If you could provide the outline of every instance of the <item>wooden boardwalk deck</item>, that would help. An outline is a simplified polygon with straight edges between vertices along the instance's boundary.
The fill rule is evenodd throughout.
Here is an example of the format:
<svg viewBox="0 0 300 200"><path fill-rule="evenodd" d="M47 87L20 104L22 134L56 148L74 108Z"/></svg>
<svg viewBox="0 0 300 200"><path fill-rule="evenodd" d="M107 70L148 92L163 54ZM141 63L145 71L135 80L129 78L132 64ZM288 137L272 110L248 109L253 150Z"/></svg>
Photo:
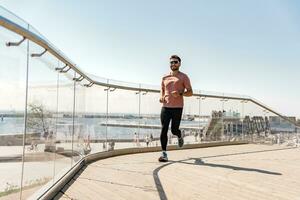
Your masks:
<svg viewBox="0 0 300 200"><path fill-rule="evenodd" d="M173 151L168 152L169 159L169 163L160 163L156 161L160 153L145 153L114 157L102 160L92 163L84 168L59 194L55 199L103 199L108 200L112 199L117 200L127 199L134 200L172 199L230 200L300 200L300 148L290 148L276 145L272 146L262 145L249 144L243 145L214 147Z"/></svg>

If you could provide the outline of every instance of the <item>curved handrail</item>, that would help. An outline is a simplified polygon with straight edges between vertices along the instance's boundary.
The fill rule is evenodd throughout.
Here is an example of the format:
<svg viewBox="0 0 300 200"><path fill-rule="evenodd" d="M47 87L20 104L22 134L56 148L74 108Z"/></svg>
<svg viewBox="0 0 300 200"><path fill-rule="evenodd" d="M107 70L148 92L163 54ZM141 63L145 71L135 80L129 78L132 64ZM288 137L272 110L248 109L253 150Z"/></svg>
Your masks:
<svg viewBox="0 0 300 200"><path fill-rule="evenodd" d="M156 93L160 93L160 90L156 89L143 88L139 87L132 87L113 84L97 81L91 78L85 73L81 70L79 68L77 65L60 53L61 52L48 42L38 35L30 31L8 19L0 15L0 25L5 28L13 32L18 34L44 48L44 49L73 70L78 74L88 81L93 85L93 84L106 87L112 88L129 90L136 91L142 91ZM217 94L209 94L209 92L206 93L202 91L198 93L195 92L193 96L212 98L225 99L249 101L263 108L289 122L294 125L298 128L300 128L297 123L293 121L281 114L277 112L265 105L264 105L253 98L249 96L239 96L241 97L231 95L227 95L223 93Z"/></svg>

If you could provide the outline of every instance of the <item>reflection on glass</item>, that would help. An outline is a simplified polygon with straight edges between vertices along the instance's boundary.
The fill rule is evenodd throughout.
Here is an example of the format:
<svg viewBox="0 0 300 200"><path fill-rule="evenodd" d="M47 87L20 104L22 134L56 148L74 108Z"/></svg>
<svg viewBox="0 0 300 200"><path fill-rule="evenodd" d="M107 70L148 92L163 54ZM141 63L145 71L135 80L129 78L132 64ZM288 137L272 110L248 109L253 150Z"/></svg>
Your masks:
<svg viewBox="0 0 300 200"><path fill-rule="evenodd" d="M143 135L144 139L144 144L143 146L147 147L160 146L160 136L161 128L160 115L161 105L159 102L160 93L141 92L141 112L141 130L141 135ZM172 140L171 137L169 141Z"/></svg>
<svg viewBox="0 0 300 200"><path fill-rule="evenodd" d="M55 143L56 149L54 170L55 180L57 179L71 167L72 153L72 143L73 121L72 117L73 115L74 89L74 84L71 78L64 73L58 73L57 90L57 98L56 103L57 101L56 116L56 139ZM62 67L64 65L61 63L59 63L58 67Z"/></svg>
<svg viewBox="0 0 300 200"><path fill-rule="evenodd" d="M107 134L107 142L106 149L109 150L124 148L135 147L141 147L142 137L141 133L139 129L139 125L140 119L138 114L139 112L139 92L135 91L130 91L110 88L108 91L108 111Z"/></svg>
<svg viewBox="0 0 300 200"><path fill-rule="evenodd" d="M25 42L18 47L9 47L5 46L5 42L19 41L20 37L0 27L0 58L1 62L0 71L0 198L17 199L20 197L21 180L22 172L23 139L24 134L25 120L26 78L27 57L26 55L27 43Z"/></svg>
<svg viewBox="0 0 300 200"><path fill-rule="evenodd" d="M85 131L84 138L84 142L85 154L90 153L100 152L106 150L104 147L106 139L106 93L105 88L100 86L89 87L85 88L85 106L84 104L85 109L85 113L82 120L84 120Z"/></svg>
<svg viewBox="0 0 300 200"><path fill-rule="evenodd" d="M27 109L27 115L26 128L24 165L22 189L23 193L30 188L34 187L36 191L43 185L54 178L54 170L55 149L56 121L57 99L57 73L52 71L52 66L57 64L57 61L51 55L46 54L42 57L38 58L30 57L29 63L29 71ZM30 53L40 52L41 48L30 42ZM30 195L29 191L25 193ZM43 75L47 73L47 77Z"/></svg>
<svg viewBox="0 0 300 200"><path fill-rule="evenodd" d="M85 118L86 110L86 101L85 103L86 98L85 94L86 92L86 88L79 82L75 82L75 106L73 130L73 164L74 164L82 158L82 156L86 155L86 154L90 153L91 149L90 144L90 135L88 135L88 131L89 127L86 122ZM79 75L75 76L76 77Z"/></svg>

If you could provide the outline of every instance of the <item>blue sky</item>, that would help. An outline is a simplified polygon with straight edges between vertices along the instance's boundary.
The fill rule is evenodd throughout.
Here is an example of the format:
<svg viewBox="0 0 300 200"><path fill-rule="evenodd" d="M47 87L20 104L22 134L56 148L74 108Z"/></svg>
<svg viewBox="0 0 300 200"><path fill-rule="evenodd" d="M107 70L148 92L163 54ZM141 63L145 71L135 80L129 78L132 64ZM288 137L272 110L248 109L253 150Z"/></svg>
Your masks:
<svg viewBox="0 0 300 200"><path fill-rule="evenodd" d="M232 0L224 1L218 0L206 1L202 0L172 1L167 0L163 1L155 0L149 1L127 0L129 1L113 0L108 1L92 0L87 1L79 0L25 0L1 0L0 4L27 21L38 30L50 41L85 71L103 77L125 81L156 85L160 84L161 76L169 71L168 59L171 54L177 54L182 57L183 62L181 70L189 75L194 88L204 90L250 95L282 113L300 117L299 99L300 73L299 61L300 49L300 1L258 0L244 1Z"/></svg>

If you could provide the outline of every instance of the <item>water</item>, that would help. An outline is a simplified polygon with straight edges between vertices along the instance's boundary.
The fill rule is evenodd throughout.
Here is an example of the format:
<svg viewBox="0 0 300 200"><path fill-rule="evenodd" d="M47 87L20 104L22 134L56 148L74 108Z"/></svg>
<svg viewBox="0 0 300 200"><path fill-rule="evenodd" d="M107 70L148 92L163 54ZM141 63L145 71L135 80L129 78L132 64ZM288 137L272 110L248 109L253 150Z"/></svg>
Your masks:
<svg viewBox="0 0 300 200"><path fill-rule="evenodd" d="M20 117L13 118L7 117L8 118L3 118L3 122L0 118L0 135L7 134L22 134L24 131L24 118Z"/></svg>
<svg viewBox="0 0 300 200"><path fill-rule="evenodd" d="M100 124L106 124L106 118L76 118L74 124L74 131L75 135L86 137L90 135L91 139L104 139L106 136L106 126ZM46 119L46 124L49 124L51 130L55 133L56 128L57 130L57 139L66 139L72 137L73 127L73 118L58 118L56 122L55 119ZM7 117L0 121L0 135L4 135L21 134L24 132L24 118ZM115 139L132 139L135 132L139 133L138 132L138 128L118 127L112 127L108 126L107 130L107 134L108 138ZM109 118L107 123L120 124L129 124L136 125L139 123L139 119L135 118L130 119L120 118ZM158 137L160 134L160 129L153 128L149 129L140 128L140 138L143 138L147 135L151 134L155 137ZM140 120L140 125L160 125L160 118L144 118ZM182 120L181 125L183 127L198 127L200 122L196 121L190 121ZM202 127L207 124L206 119L200 123ZM35 130L29 130L28 128L28 132L38 132Z"/></svg>

